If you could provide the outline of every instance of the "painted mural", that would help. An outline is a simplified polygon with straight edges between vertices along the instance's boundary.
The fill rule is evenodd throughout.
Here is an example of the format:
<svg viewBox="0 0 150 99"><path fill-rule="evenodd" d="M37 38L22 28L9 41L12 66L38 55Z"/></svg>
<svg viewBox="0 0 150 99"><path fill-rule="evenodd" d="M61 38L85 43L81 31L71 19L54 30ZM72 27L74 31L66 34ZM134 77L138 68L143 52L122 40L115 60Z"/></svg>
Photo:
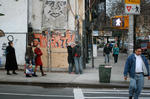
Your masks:
<svg viewBox="0 0 150 99"><path fill-rule="evenodd" d="M66 47L69 43L73 43L75 40L75 34L70 32L68 29L65 33L61 33L60 31L56 31L52 32L50 36L51 36L49 40L50 44L49 42L50 45L48 45L52 48L66 48ZM41 34L37 33L34 33L34 45L36 46L39 41L41 48L47 48L48 44L48 38L47 33L39 33Z"/></svg>
<svg viewBox="0 0 150 99"><path fill-rule="evenodd" d="M46 27L51 27L57 29L65 29L67 25L67 0L45 0L44 7L43 22L43 26Z"/></svg>
<svg viewBox="0 0 150 99"><path fill-rule="evenodd" d="M0 52L0 57L2 61L3 66L5 64L6 56L5 58L6 52L6 47L8 46L8 42L11 41L13 41L16 54L17 61L18 65L24 65L25 61L24 56L25 58L26 44L26 34L5 34L5 36L1 37L0 38L0 42L1 40L0 45L0 50L1 54Z"/></svg>

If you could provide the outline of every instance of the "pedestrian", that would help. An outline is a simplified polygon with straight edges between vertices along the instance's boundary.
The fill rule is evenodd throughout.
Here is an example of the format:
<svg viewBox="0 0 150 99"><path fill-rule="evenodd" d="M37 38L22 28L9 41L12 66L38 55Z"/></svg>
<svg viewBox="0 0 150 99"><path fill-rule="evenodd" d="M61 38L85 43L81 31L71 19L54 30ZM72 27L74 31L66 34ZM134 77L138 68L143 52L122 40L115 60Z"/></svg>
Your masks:
<svg viewBox="0 0 150 99"><path fill-rule="evenodd" d="M113 51L114 63L117 63L118 59L119 52L119 48L117 44L115 44L114 48L113 46Z"/></svg>
<svg viewBox="0 0 150 99"><path fill-rule="evenodd" d="M16 57L15 50L13 46L13 42L11 41L7 43L9 44L8 45L6 49L6 59L5 68L7 71L7 75L11 75L9 71L12 70L13 72L11 73L16 74L18 73L15 72L18 68Z"/></svg>
<svg viewBox="0 0 150 99"><path fill-rule="evenodd" d="M32 74L34 71L35 72L33 68L34 68L35 64L34 54L33 50L32 46L33 48L33 42L29 43L27 48L26 51L25 56L26 66L25 70L27 70L28 67L31 67L28 69L33 70L32 72L32 73L29 74L26 72L26 77L31 77L31 74L35 77L38 77L34 74Z"/></svg>
<svg viewBox="0 0 150 99"><path fill-rule="evenodd" d="M72 53L74 58L75 66L75 73L78 74L80 73L81 75L83 72L82 62L81 55L81 47L78 41L74 42L77 44L73 47L73 52Z"/></svg>
<svg viewBox="0 0 150 99"><path fill-rule="evenodd" d="M145 70L146 70L148 78L148 80L150 80L149 65L147 60L145 56L141 54L142 50L141 51L141 47L136 47L135 49L135 53L131 54L127 59L124 70L124 79L127 80L127 76L129 73L130 78L129 93L129 99L133 99L131 98L134 97L134 99L138 99L139 96L142 90L144 85L144 68L146 68Z"/></svg>
<svg viewBox="0 0 150 99"><path fill-rule="evenodd" d="M26 63L28 63L29 64L30 62L30 60L33 65L35 64L34 61L34 53L32 48L33 46L33 42L32 42L28 44L25 55L25 59Z"/></svg>
<svg viewBox="0 0 150 99"><path fill-rule="evenodd" d="M109 63L109 57L111 50L109 46L109 44L106 44L103 50L103 54L105 57L105 64L108 63Z"/></svg>
<svg viewBox="0 0 150 99"><path fill-rule="evenodd" d="M41 58L41 57L43 54L40 48L40 46L39 42L34 50L35 56L35 70L34 75L37 76L36 73L37 66L40 66L41 75L44 76L47 74L44 74L43 68L43 64Z"/></svg>
<svg viewBox="0 0 150 99"><path fill-rule="evenodd" d="M73 48L73 44L71 43L69 43L67 47L68 57L68 62L69 66L68 71L69 73L73 73L74 59L72 53Z"/></svg>

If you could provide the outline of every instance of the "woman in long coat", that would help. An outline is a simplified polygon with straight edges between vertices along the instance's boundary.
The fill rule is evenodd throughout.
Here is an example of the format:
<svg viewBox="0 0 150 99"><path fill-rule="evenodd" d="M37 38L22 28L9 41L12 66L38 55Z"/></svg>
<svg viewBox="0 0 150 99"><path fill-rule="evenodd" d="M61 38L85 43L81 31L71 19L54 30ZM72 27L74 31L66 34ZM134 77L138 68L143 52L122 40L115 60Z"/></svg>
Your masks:
<svg viewBox="0 0 150 99"><path fill-rule="evenodd" d="M73 44L71 43L69 43L67 47L68 57L68 65L69 63L68 72L70 73L74 73L72 72L73 70L74 61L72 53Z"/></svg>
<svg viewBox="0 0 150 99"><path fill-rule="evenodd" d="M15 71L16 69L17 71L18 67L16 59L15 50L13 46L13 42L11 41L7 43L10 45L8 47L7 45L6 52L6 61L5 68L7 71L7 75L11 75L9 71L12 70L13 70L12 74L13 72L13 74L17 74Z"/></svg>
<svg viewBox="0 0 150 99"><path fill-rule="evenodd" d="M45 76L47 74L44 74L43 69L43 64L41 58L41 57L43 54L40 48L40 47L39 43L35 49L34 48L35 58L35 66L36 64L35 69L35 74L33 75L36 75L36 70L37 66L40 66L40 68L42 76Z"/></svg>

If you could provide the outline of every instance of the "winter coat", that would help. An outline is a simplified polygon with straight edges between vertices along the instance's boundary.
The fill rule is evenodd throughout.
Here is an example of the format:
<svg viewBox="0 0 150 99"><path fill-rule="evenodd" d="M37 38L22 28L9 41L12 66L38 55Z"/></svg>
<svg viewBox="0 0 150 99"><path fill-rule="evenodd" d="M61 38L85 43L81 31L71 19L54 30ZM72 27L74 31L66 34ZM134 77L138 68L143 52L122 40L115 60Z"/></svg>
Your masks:
<svg viewBox="0 0 150 99"><path fill-rule="evenodd" d="M114 55L118 55L119 53L119 48L118 47L114 47L113 49L113 53Z"/></svg>
<svg viewBox="0 0 150 99"><path fill-rule="evenodd" d="M135 54L131 54L127 59L124 70L124 76L127 76L129 72L130 77L133 78L135 77L135 73L136 63L136 59ZM143 55L141 55L141 57L145 65L149 76L150 76L149 69L149 65L147 60L145 56Z"/></svg>
<svg viewBox="0 0 150 99"><path fill-rule="evenodd" d="M71 46L67 46L68 58L68 63L74 63L73 55L72 54L72 50L73 50Z"/></svg>
<svg viewBox="0 0 150 99"><path fill-rule="evenodd" d="M80 45L76 45L73 49L72 53L73 57L80 57L81 55L81 49Z"/></svg>
<svg viewBox="0 0 150 99"><path fill-rule="evenodd" d="M34 53L31 46L29 48L28 46L25 54L25 59L32 60L33 60L34 56Z"/></svg>
<svg viewBox="0 0 150 99"><path fill-rule="evenodd" d="M12 46L8 46L6 49L6 58L5 69L8 70L17 70L18 68L17 62L16 59L15 50Z"/></svg>
<svg viewBox="0 0 150 99"><path fill-rule="evenodd" d="M35 65L38 66L42 66L43 64L41 58L41 57L43 54L40 48L36 47L34 50L35 56Z"/></svg>
<svg viewBox="0 0 150 99"><path fill-rule="evenodd" d="M103 53L108 54L110 54L111 50L110 47L106 47L108 46L104 47L103 52Z"/></svg>

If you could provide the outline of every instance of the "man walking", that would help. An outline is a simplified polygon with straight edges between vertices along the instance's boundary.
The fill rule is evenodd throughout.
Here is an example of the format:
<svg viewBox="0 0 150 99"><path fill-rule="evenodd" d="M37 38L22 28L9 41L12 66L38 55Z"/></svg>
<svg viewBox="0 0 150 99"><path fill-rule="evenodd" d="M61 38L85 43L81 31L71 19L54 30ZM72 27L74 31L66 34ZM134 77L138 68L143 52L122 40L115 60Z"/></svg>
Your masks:
<svg viewBox="0 0 150 99"><path fill-rule="evenodd" d="M124 79L127 80L127 76L129 72L130 79L129 92L129 99L133 99L132 98L134 95L134 99L138 99L139 96L143 88L144 84L144 70L143 68L145 67L147 71L146 71L148 76L148 80L150 80L150 78L149 67L148 62L145 56L141 54L142 50L141 51L141 47L136 47L135 49L135 53L131 54L127 59L124 70Z"/></svg>
<svg viewBox="0 0 150 99"><path fill-rule="evenodd" d="M103 50L103 53L105 57L105 64L108 63L109 63L109 55L111 51L110 46L109 48L109 44L106 44L106 45Z"/></svg>

